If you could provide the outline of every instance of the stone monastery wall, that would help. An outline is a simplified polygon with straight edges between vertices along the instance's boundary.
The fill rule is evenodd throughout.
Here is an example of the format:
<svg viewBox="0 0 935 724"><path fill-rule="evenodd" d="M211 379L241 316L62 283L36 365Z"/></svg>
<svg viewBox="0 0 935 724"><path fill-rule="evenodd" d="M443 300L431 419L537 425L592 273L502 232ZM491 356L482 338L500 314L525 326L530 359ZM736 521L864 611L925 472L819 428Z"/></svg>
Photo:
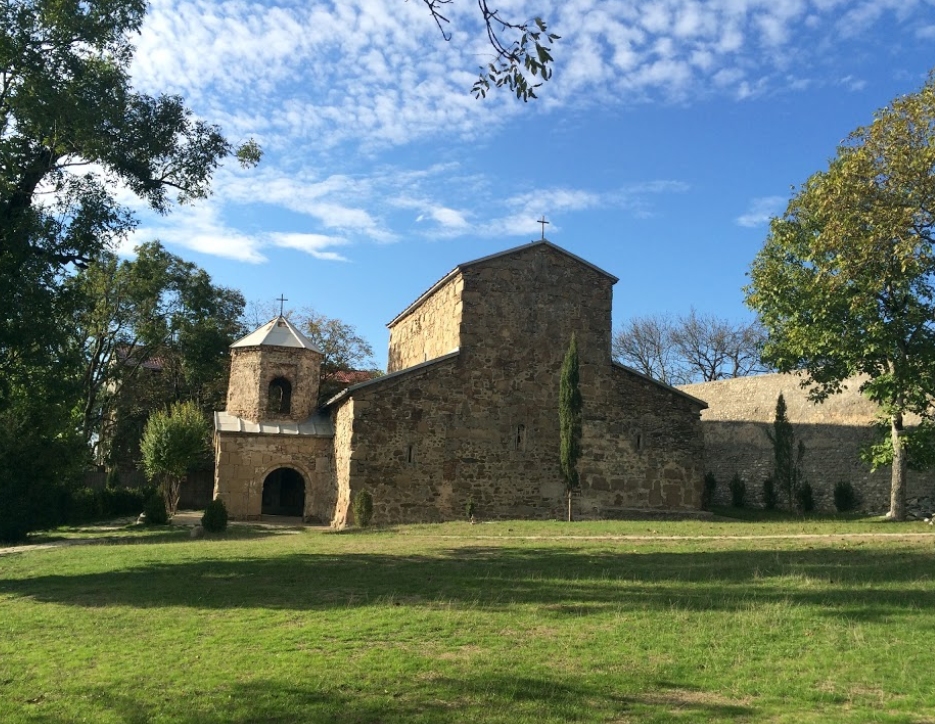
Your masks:
<svg viewBox="0 0 935 724"><path fill-rule="evenodd" d="M396 321L390 329L388 369L390 373L428 361L452 352L459 347L462 316L461 294L463 289L463 280L460 274L456 273L430 296L417 303L406 315Z"/></svg>
<svg viewBox="0 0 935 724"><path fill-rule="evenodd" d="M766 432L771 432L777 398L781 392L786 402L788 419L793 423L795 436L804 442L806 449L803 465L806 478L811 485L819 509L834 510L833 489L838 481L850 481L862 498L862 509L874 512L885 512L889 508L890 470L885 468L872 472L859 458L859 450L875 438L876 406L860 394L855 383L847 391L829 398L822 404L811 403L795 375L772 374L684 386L679 388L708 402L709 408L701 413L705 444L706 470L713 472L718 481L715 503L730 504L728 484L735 473L746 482L747 497L753 505L762 505L762 481L773 472L773 448ZM931 496L935 487L935 474L909 472L906 497Z"/></svg>
<svg viewBox="0 0 935 724"><path fill-rule="evenodd" d="M349 458L337 460L338 490L337 525L344 523L348 502L363 488L374 494L375 522L414 522L461 518L469 500L474 500L480 518L561 518L565 505L559 467L558 391L560 366L573 331L578 335L583 413L582 493L574 504L576 516L611 517L642 507L698 509L702 474L702 441L697 402L613 364L610 357L612 279L552 249L539 247L532 254L516 253L463 267L461 351L359 388L335 411L336 449L341 450L339 439L349 438Z"/></svg>
<svg viewBox="0 0 935 724"><path fill-rule="evenodd" d="M215 461L217 470L223 469L224 474L216 477L215 496L223 501L231 518L243 520L259 519L261 514L263 485L268 474L277 468L290 467L301 473L305 482L305 504L304 519L310 522L329 523L335 507L333 452L331 437L314 437L294 435L271 435L228 433L215 436Z"/></svg>
<svg viewBox="0 0 935 724"><path fill-rule="evenodd" d="M318 386L320 367L320 355L311 351L272 347L258 348L232 348L231 374L228 391L227 410L230 414L255 422L261 419L301 421L309 417L317 407ZM268 391L270 383L279 376L291 381L291 406L289 415L274 414L268 410Z"/></svg>

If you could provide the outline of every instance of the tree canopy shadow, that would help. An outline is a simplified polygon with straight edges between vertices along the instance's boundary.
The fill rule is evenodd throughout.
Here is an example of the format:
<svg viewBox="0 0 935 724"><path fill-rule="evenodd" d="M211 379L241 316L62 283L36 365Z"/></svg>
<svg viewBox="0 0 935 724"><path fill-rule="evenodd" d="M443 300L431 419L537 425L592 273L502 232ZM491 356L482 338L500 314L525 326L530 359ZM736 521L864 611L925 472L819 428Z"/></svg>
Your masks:
<svg viewBox="0 0 935 724"><path fill-rule="evenodd" d="M211 609L259 607L292 610L325 610L391 602L410 606L460 606L501 611L515 604L539 604L547 616L585 615L619 608L707 610L739 610L755 603L783 602L824 607L832 614L861 619L883 618L930 606L933 586L918 585L931 579L931 554L925 551L820 547L793 551L747 550L631 553L583 548L477 547L451 548L433 556L376 553L284 554L271 558L219 559L204 558L174 562L153 562L131 568L92 573L47 575L0 581L0 594L76 606L95 607L118 605L141 607L184 606Z"/></svg>
<svg viewBox="0 0 935 724"><path fill-rule="evenodd" d="M645 708L675 711L696 721L749 721L755 710L749 706L702 692L663 686L654 692L614 693L575 677L513 676L489 672L478 672L457 677L436 676L427 681L407 683L400 692L337 683L323 687L267 679L233 682L215 695L225 701L220 708L213 696L181 702L167 702L161 712L180 724L244 724L248 722L289 723L299 721L353 724L376 722L382 724L480 721L491 722L512 722L520 712L526 720L570 721L580 719L582 708L596 709L616 719ZM87 690L86 697L120 721L135 724L149 722L152 711L131 693L101 687Z"/></svg>

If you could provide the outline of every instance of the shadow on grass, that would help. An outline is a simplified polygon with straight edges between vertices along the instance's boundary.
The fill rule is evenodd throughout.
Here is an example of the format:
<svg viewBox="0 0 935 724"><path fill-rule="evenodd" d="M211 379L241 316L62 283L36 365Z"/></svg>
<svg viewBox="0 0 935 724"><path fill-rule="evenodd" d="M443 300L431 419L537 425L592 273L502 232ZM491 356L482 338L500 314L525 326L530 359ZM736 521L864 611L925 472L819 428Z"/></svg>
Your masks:
<svg viewBox="0 0 935 724"><path fill-rule="evenodd" d="M877 619L931 606L933 585L918 585L932 580L931 554L927 551L887 548L864 549L822 548L788 551L745 550L637 553L595 551L584 548L540 548L499 546L455 548L433 556L395 555L374 553L284 554L272 558L202 559L161 562L104 572L38 576L0 581L0 594L60 604L93 607L116 605L143 607L190 606L207 609L254 607L293 610L322 610L370 605L451 606L501 610L516 604L541 605L546 616L579 616L619 609L668 610L737 610L771 602L826 607L830 613L861 619Z"/></svg>
<svg viewBox="0 0 935 724"><path fill-rule="evenodd" d="M486 672L456 678L439 676L406 683L401 690L331 684L324 688L269 679L233 683L220 691L209 692L184 702L159 702L161 713L182 724L238 724L248 722L286 723L300 721L346 724L369 722L391 723L456 722L572 721L584 719L629 720L628 714L674 712L692 721L749 721L755 709L694 690L663 688L653 692L625 695L608 692L606 688L576 679L508 675ZM96 689L86 692L97 706L129 724L145 724L152 713L145 703L131 695L109 689Z"/></svg>
<svg viewBox="0 0 935 724"><path fill-rule="evenodd" d="M191 540L191 527L178 525L167 525L146 527L138 525L128 525L123 527L113 528L76 527L53 532L32 534L24 546L56 544L71 545L106 545L157 544L177 542L186 542ZM282 535L296 534L302 531L304 527L278 526L280 527L240 525L232 526L222 533L205 535L209 539L238 540L253 540Z"/></svg>

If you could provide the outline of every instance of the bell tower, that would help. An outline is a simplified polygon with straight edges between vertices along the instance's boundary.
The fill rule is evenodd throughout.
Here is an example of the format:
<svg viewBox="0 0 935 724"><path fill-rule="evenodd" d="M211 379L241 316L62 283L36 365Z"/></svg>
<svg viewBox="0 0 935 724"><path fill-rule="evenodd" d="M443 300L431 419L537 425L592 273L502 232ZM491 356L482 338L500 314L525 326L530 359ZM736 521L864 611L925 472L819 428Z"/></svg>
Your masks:
<svg viewBox="0 0 935 724"><path fill-rule="evenodd" d="M255 423L263 421L303 421L313 415L317 407L322 352L290 322L281 315L231 345L231 369L227 400L227 413Z"/></svg>

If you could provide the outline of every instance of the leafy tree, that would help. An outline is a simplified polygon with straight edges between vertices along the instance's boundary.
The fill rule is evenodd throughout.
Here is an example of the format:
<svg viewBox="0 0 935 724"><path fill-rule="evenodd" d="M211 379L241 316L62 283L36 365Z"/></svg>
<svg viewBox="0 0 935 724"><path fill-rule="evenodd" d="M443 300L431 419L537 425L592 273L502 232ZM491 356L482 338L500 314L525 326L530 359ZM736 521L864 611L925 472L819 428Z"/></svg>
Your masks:
<svg viewBox="0 0 935 724"><path fill-rule="evenodd" d="M565 485L568 509L568 522L572 521L572 496L574 491L580 487L580 483L577 465L582 453L581 443L582 429L582 399L579 387L579 364L576 337L573 333L561 367L559 393L560 449L560 466Z"/></svg>
<svg viewBox="0 0 935 724"><path fill-rule="evenodd" d="M81 431L88 442L97 434L106 445L113 437L118 420L117 407L125 417L130 411L121 396L137 397L130 404L141 403L145 418L149 411L183 399L193 399L207 411L222 400L228 372L227 347L243 332L240 320L244 304L241 293L214 286L209 276L195 265L167 252L157 241L137 246L135 259L120 260L107 251L69 279L67 285L80 301L74 320L75 341L84 363ZM154 393L139 400L142 388Z"/></svg>
<svg viewBox="0 0 935 724"><path fill-rule="evenodd" d="M777 399L772 433L766 431L773 446L774 456L774 466L772 480L786 496L789 509L793 511L795 496L799 488L804 482L804 474L802 470L802 463L805 453L805 447L803 442L799 441L797 447L793 427L788 418L784 397L781 392Z"/></svg>
<svg viewBox="0 0 935 724"><path fill-rule="evenodd" d="M62 524L68 513L64 506L68 491L79 486L89 463L88 450L78 431L77 421L73 402L76 398L77 375L70 373L68 365L64 359L61 368L34 369L28 383L8 385L6 405L0 412L0 531L0 541L13 542L23 540L29 532Z"/></svg>
<svg viewBox="0 0 935 724"><path fill-rule="evenodd" d="M774 219L766 243L753 262L746 303L760 315L769 337L763 355L783 371L804 370L812 398L819 401L839 391L856 375L865 375L859 388L879 406L889 423L892 474L889 518L901 521L905 516L906 432L903 419L908 412L931 417L935 380L935 248L935 75L917 93L898 98L876 114L872 124L856 129L839 148L828 168L811 176L791 200L783 217Z"/></svg>
<svg viewBox="0 0 935 724"><path fill-rule="evenodd" d="M245 166L259 161L259 149L252 141L235 148L215 126L193 118L179 97L168 95L154 97L133 91L128 72L133 54L132 38L139 30L146 7L144 0L96 0L93 4L52 0L11 0L0 5L0 307L10 311L0 318L0 371L5 373L21 350L33 347L37 363L51 363L39 347L59 330L41 315L55 305L63 280L73 268L85 266L134 227L132 215L118 204L114 194L118 181L158 212L166 212L174 200L182 202L207 196L211 175L223 158L235 154Z"/></svg>
<svg viewBox="0 0 935 724"><path fill-rule="evenodd" d="M367 340L360 336L354 326L342 320L321 314L309 307L297 309L283 309L283 315L299 327L323 354L320 373L319 403L323 403L354 382L354 376L360 376L368 379L382 374L375 366L373 348ZM248 326L256 328L279 315L279 307L269 303L255 302L250 305Z"/></svg>
<svg viewBox="0 0 935 724"><path fill-rule="evenodd" d="M494 52L494 60L482 68L472 90L476 98L485 97L492 85L497 88L506 87L524 102L536 97L535 90L552 77L552 65L551 44L560 39L558 35L547 32L547 25L542 18L536 16L531 23L507 21L501 18L498 10L491 9L487 0L477 0L489 43ZM451 21L443 14L445 6L450 6L455 0L423 0L445 40L451 40L451 35L444 29ZM541 80L537 83L533 81L537 78Z"/></svg>
<svg viewBox="0 0 935 724"><path fill-rule="evenodd" d="M666 315L653 315L631 318L614 333L612 352L616 360L667 384L684 384L701 381L711 381L758 374L769 369L761 362L760 355L764 337L762 327L756 322L733 322L711 315L698 314L693 308L689 314L673 319Z"/></svg>
<svg viewBox="0 0 935 724"><path fill-rule="evenodd" d="M173 515L177 509L181 485L188 473L204 454L208 445L209 425L203 412L192 401L174 404L168 411L157 411L148 419L141 443L142 463L148 479L158 482L169 516Z"/></svg>

